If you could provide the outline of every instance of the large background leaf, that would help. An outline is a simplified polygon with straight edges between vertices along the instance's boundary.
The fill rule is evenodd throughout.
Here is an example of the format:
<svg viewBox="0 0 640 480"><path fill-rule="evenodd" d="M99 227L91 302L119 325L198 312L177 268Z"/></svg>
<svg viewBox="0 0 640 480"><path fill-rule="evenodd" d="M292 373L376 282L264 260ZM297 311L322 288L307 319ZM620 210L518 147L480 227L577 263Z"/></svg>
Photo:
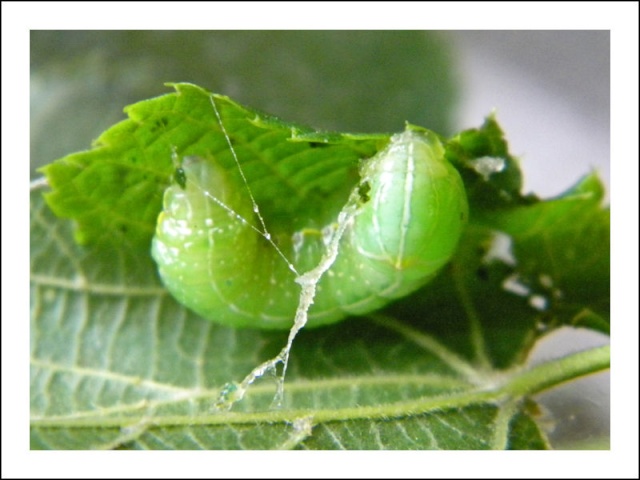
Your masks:
<svg viewBox="0 0 640 480"><path fill-rule="evenodd" d="M333 327L302 332L295 343L285 387L285 403L279 410L271 407L275 385L267 378L250 388L245 399L228 411L214 408L223 389L278 352L286 338L286 334L224 328L198 318L175 303L159 284L151 258L108 246L78 247L73 240L71 223L59 221L44 204L39 192L32 194L31 448L220 448L425 449L544 448L549 444L535 421L538 414L528 399L528 394L579 375L607 367L608 355L599 354L584 365L578 362L565 369L555 365L542 377L511 369L499 371L495 367L517 366L533 339L524 335L516 342L518 328L526 335L532 309L518 296L505 306L509 292L481 305L507 307L496 318L481 311L478 317L447 307L435 309L438 299L427 305L433 314L400 320L385 316L351 320ZM462 284L459 290L445 297L467 306L486 294ZM455 276L458 268L476 268L466 253L442 277ZM491 319L506 317L511 321L494 324ZM464 245L477 246L476 238Z"/></svg>

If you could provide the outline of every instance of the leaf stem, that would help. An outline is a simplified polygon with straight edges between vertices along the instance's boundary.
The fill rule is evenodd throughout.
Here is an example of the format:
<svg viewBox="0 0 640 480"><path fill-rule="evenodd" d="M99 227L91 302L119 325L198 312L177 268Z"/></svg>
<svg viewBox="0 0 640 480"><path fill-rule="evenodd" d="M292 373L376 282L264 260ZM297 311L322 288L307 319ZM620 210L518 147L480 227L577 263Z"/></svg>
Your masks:
<svg viewBox="0 0 640 480"><path fill-rule="evenodd" d="M606 345L568 355L559 359L541 364L531 368L511 378L500 390L503 393L516 397L539 393L550 388L585 375L594 373L610 368L610 346Z"/></svg>
<svg viewBox="0 0 640 480"><path fill-rule="evenodd" d="M383 419L407 417L473 405L486 404L500 405L505 410L498 422L500 428L506 428L505 419L511 418L513 402L523 397L534 394L582 376L604 370L610 366L610 346L604 346L576 353L517 373L509 372L503 384L497 387L453 392L447 395L427 396L405 401L380 405L362 406L349 406L341 408L324 408L312 410L281 409L255 412L220 412L195 416L187 415L168 415L150 420L145 419L151 427L186 425L218 425L289 422L297 418L309 418L312 423L316 425L323 422L362 419ZM131 425L134 420L130 417L98 418L43 418L31 421L31 426L43 428L60 427L73 428L92 427L117 427ZM494 447L501 446L505 441L503 432L494 439ZM309 388L313 388L312 381Z"/></svg>

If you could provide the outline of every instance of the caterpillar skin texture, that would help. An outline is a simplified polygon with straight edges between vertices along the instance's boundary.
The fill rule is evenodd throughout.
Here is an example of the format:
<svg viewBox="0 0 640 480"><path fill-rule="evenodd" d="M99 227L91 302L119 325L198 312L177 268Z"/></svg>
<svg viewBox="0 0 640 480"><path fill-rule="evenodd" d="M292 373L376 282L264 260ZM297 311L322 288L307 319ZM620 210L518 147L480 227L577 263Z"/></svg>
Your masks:
<svg viewBox="0 0 640 480"><path fill-rule="evenodd" d="M358 211L343 235L336 260L319 282L314 302L309 311L308 328L338 321L350 315L361 315L372 311L423 286L453 255L467 217L468 207L462 180L453 166L445 160L443 146L434 134L409 129L394 136L386 148L370 159L364 161L360 169L360 183L356 186L360 197ZM185 158L182 166L186 179L185 189L176 183L165 190L164 209L159 217L152 249L163 283L178 301L203 317L228 326L288 330L292 324L300 293L294 274L272 244L246 223L258 224L250 197L244 185L235 181L211 159ZM311 227L272 236L282 252L301 274L317 265L325 249L322 229ZM269 229L269 217L264 221Z"/></svg>

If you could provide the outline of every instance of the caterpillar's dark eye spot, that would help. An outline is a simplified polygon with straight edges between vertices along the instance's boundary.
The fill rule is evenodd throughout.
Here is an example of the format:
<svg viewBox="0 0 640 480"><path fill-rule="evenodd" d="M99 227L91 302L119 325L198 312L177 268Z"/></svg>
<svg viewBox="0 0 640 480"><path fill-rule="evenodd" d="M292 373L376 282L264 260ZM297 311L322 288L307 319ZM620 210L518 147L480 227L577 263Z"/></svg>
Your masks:
<svg viewBox="0 0 640 480"><path fill-rule="evenodd" d="M186 187L186 175L184 169L181 167L179 167L175 169L174 174L174 181L184 190Z"/></svg>

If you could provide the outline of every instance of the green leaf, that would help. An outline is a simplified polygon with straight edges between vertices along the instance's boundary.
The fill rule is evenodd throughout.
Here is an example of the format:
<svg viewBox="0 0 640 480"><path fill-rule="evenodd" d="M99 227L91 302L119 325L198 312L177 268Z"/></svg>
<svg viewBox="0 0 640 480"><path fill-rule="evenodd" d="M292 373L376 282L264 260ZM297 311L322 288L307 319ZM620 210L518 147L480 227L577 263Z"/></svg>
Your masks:
<svg viewBox="0 0 640 480"><path fill-rule="evenodd" d="M508 145L503 132L492 114L485 119L484 123L480 128L465 130L452 137L446 145L446 154L449 161L458 167L465 183L470 204L472 217L479 211L523 203L528 203L534 199L521 196L522 180L522 173L519 167L519 162L509 152Z"/></svg>
<svg viewBox="0 0 640 480"><path fill-rule="evenodd" d="M604 188L596 174L590 174L582 179L572 188L557 198L525 206L493 211L485 215L484 222L510 235L513 241L513 251L517 264L515 270L520 284L529 290L528 297L535 298L543 306L544 316L541 320L549 327L565 324L590 328L609 334L610 270L610 209L602 206Z"/></svg>
<svg viewBox="0 0 640 480"><path fill-rule="evenodd" d="M107 243L141 249L148 248L155 229L164 190L171 183L176 166L172 160L176 154L179 158L195 155L205 158L214 157L223 168L237 174L237 167L213 107L210 93L194 85L177 83L175 93L140 102L125 109L130 118L112 127L97 139L94 150L72 154L42 168L53 191L45 196L56 215L74 219L77 223L76 239L81 243ZM345 188L353 186L344 179L356 181L359 160L373 155L389 137L382 135L321 135L308 127L287 123L239 105L226 97L214 96L222 123L231 134L230 141L239 143L235 151L246 167L246 177L266 217L272 209L285 218L295 218L303 203L309 208L322 209L321 202L308 202L309 191L319 199L331 196L341 202ZM301 160L316 167L297 174Z"/></svg>
<svg viewBox="0 0 640 480"><path fill-rule="evenodd" d="M477 349L479 337L492 346L491 337L511 338L508 321L483 330L486 318L458 320L459 312L440 309L438 324L451 326L433 330L436 318L422 324L382 315L368 319L354 319L340 325L301 332L294 345L285 386L285 401L281 409L271 407L275 386L267 377L256 383L230 411L215 409L221 390L279 351L286 339L285 334L225 328L197 318L173 301L159 284L151 258L103 243L81 248L73 240L71 224L54 217L37 191L31 196L31 447L53 449L121 448L126 449L270 449L274 448L319 449L429 449L544 448L549 447L529 398L538 391L608 367L608 348L587 351L524 371L516 364L502 371L481 360L493 356ZM465 282L448 304L468 302ZM497 356L505 363L512 353ZM450 327L457 321L460 329Z"/></svg>

